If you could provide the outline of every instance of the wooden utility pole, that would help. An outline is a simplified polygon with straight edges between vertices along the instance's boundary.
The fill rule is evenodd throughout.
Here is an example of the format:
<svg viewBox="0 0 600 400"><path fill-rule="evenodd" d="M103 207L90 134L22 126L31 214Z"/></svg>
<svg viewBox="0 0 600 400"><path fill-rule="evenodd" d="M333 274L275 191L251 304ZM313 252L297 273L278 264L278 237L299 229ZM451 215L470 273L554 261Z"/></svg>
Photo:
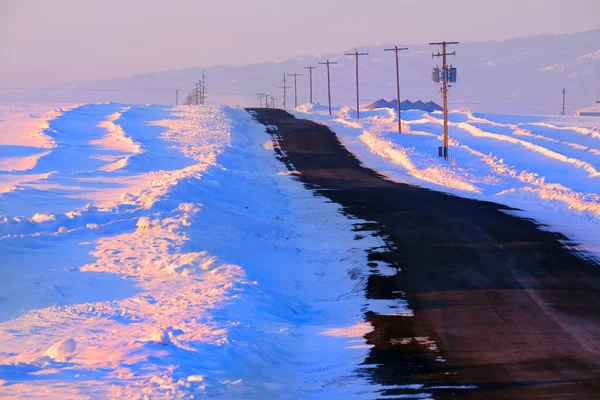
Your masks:
<svg viewBox="0 0 600 400"><path fill-rule="evenodd" d="M203 105L205 104L205 100L207 96L206 93L206 77L207 79L203 69L202 73L201 92L201 104Z"/></svg>
<svg viewBox="0 0 600 400"><path fill-rule="evenodd" d="M274 110L275 106L275 99L278 99L273 96L269 96L271 99L271 108L273 108Z"/></svg>
<svg viewBox="0 0 600 400"><path fill-rule="evenodd" d="M200 80L198 82L198 103L196 104L200 105L203 104L202 95L203 97L203 82L204 81Z"/></svg>
<svg viewBox="0 0 600 400"><path fill-rule="evenodd" d="M291 87L287 87L286 82L286 75L287 74L283 73L283 86L278 88L283 89L283 108L285 111L286 107L286 89L291 89Z"/></svg>
<svg viewBox="0 0 600 400"><path fill-rule="evenodd" d="M256 93L256 94L260 100L260 108L262 108L263 107L262 102L263 96L267 96L266 95L265 93Z"/></svg>
<svg viewBox="0 0 600 400"><path fill-rule="evenodd" d="M355 57L356 65L355 69L356 71L356 105L357 105L356 110L357 119L361 118L360 117L359 110L359 70L358 65L359 67L358 59L359 61L359 56L368 55L370 54L368 53L359 53L357 50L353 53L345 53L346 56L353 56Z"/></svg>
<svg viewBox="0 0 600 400"><path fill-rule="evenodd" d="M329 112L330 116L332 114L331 107L331 97L330 70L330 65L335 64L337 64L337 62L331 62L328 60L325 62L321 62L318 64L327 65L327 76L328 92L328 96Z"/></svg>
<svg viewBox="0 0 600 400"><path fill-rule="evenodd" d="M302 74L294 73L292 74L288 74L289 76L293 76L294 78L294 88L295 104L295 108L297 108L297 76L302 76Z"/></svg>
<svg viewBox="0 0 600 400"><path fill-rule="evenodd" d="M309 96L309 101L311 105L313 102L313 94L312 75L312 70L316 68L318 68L314 66L308 66L303 68L309 70L309 83L310 87Z"/></svg>
<svg viewBox="0 0 600 400"><path fill-rule="evenodd" d="M400 48L396 45L395 44L394 48L384 49L384 51L395 51L396 69L397 91L397 102L398 124L398 133L402 134L401 133L401 115L400 96L399 73L399 59L398 55L399 51L408 50L407 46L404 48Z"/></svg>
<svg viewBox="0 0 600 400"><path fill-rule="evenodd" d="M448 45L458 44L460 42L442 42L428 43L431 45L442 45L442 53L432 54L432 58L437 57L442 57L442 86L441 90L443 99L443 120L444 124L443 145L443 154L444 160L448 160L448 121L447 92L448 88L447 83L447 75L446 71L447 67L446 58L449 55L456 55L456 52L449 53L448 54L446 50Z"/></svg>
<svg viewBox="0 0 600 400"><path fill-rule="evenodd" d="M562 91L562 110L561 115L564 116L565 114L565 104L566 92L566 88L563 88Z"/></svg>

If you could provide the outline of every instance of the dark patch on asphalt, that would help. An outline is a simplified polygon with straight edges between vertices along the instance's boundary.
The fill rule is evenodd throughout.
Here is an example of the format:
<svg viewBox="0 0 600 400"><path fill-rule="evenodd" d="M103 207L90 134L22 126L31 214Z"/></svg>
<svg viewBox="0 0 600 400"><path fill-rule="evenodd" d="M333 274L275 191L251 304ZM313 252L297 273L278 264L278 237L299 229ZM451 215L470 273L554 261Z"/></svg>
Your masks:
<svg viewBox="0 0 600 400"><path fill-rule="evenodd" d="M365 314L375 329L365 337L373 347L364 363L373 367L362 370L377 384L388 386L381 394L392 396L428 392L439 398L516 399L545 398L600 399L600 268L588 255L570 251L563 243L568 239L560 234L543 230L532 220L508 215L509 207L489 202L475 201L388 180L376 172L365 167L343 147L331 129L314 122L295 118L283 110L251 109L258 121L268 126L280 159L306 187L342 206L345 213L370 222L357 226L357 235L378 234L387 245L370 253L370 266L374 272L378 261L397 268L395 276L382 276L375 272L368 279L366 294L369 299L406 299L415 316ZM456 387L474 384L478 389L464 390ZM422 389L394 385L424 384Z"/></svg>

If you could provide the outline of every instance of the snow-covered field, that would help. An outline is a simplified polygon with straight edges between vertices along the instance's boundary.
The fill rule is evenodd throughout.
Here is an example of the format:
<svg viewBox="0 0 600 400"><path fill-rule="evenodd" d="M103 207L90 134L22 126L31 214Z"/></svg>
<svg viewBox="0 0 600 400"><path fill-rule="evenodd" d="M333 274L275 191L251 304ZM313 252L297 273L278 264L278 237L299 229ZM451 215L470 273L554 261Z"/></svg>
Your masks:
<svg viewBox="0 0 600 400"><path fill-rule="evenodd" d="M348 107L335 109L331 117L327 108L319 105L302 105L294 113L300 118L308 118L330 126L347 148L351 151L368 167L378 170L392 179L462 196L501 203L522 210L516 213L536 220L552 230L560 232L579 245L580 249L600 257L600 118L508 115L485 114L457 110L449 114L449 138L451 161L436 157L443 133L442 112L402 111L402 135L397 134L397 113L389 108L361 112L361 119L356 121L354 110Z"/></svg>
<svg viewBox="0 0 600 400"><path fill-rule="evenodd" d="M0 373L0 396L39 398L170 398L213 396L220 398L374 398L382 388L371 384L361 364L370 352L363 335L372 329L363 316L365 311L411 315L402 299L370 305L364 294L368 249L382 246L381 239L368 237L356 241L353 227L362 222L343 216L337 206L305 189L275 157L269 135L245 110L217 106L169 108L110 104L67 106L43 105L1 106L0 111ZM427 387L410 388L416 396L427 397ZM393 273L390 268L380 264L381 273Z"/></svg>
<svg viewBox="0 0 600 400"><path fill-rule="evenodd" d="M154 106L130 106L112 103L85 105L0 105L0 396L40 398L170 397L269 398L374 398L385 388L373 385L362 363L370 352L363 335L372 330L363 313L411 315L405 301L366 300L364 291L366 275L374 271L368 267L367 252L382 245L381 239L372 236L356 240L355 226L364 222L341 215L339 207L305 189L275 157L269 135L246 111L219 106L169 108ZM366 111L357 122L350 108L338 109L331 118L322 106L301 106L295 114L328 124L363 162L395 179L455 194L507 204L561 232L595 254L600 246L599 125L598 119L488 115L457 111L450 114L451 164L436 157L442 126L440 113L403 112L403 136L395 134L396 116L392 110ZM407 396L429 398L427 386L411 385ZM379 274L395 274L390 267L379 265Z"/></svg>

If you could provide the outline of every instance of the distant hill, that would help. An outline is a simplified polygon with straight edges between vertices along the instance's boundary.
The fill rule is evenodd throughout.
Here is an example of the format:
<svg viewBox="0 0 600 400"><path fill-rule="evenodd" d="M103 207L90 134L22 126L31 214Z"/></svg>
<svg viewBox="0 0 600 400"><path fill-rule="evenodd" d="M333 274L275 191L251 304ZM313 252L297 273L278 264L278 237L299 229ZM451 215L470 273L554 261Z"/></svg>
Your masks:
<svg viewBox="0 0 600 400"><path fill-rule="evenodd" d="M494 42L470 42L452 46L457 55L448 59L458 70L458 82L449 91L449 107L508 113L535 113L558 114L562 106L562 87L567 88L567 113L571 114L577 109L592 105L600 98L600 29L581 33L554 36L548 35ZM327 104L327 81L325 68L317 63L328 59L339 63L331 67L332 101L334 106L355 104L355 80L354 59L344 56L344 48L335 54L309 55L243 66L214 66L204 68L208 77L208 101L242 106L258 105L257 92L266 92L278 98L277 105L281 106L283 73L307 72L302 68L311 64L319 67L313 71L314 100L322 104ZM57 87L66 91L12 92L0 92L0 100L74 101L79 102L102 101L116 101L132 103L175 103L175 88L190 90L202 74L202 68L187 68L161 72L141 74L121 79L79 82ZM431 53L440 49L426 44L416 45L397 43L410 49L400 55L401 97L439 99L439 86L430 82L430 72L441 60L431 58ZM371 54L360 59L360 87L361 105L365 106L375 101L382 95L396 98L396 85L394 57L383 51L384 46L364 46L359 48ZM308 102L308 76L298 77L298 102ZM288 91L287 105L293 104L293 88ZM441 39L427 37L424 33L423 43ZM198 65L211 61L199 59ZM180 100L186 95L182 90Z"/></svg>

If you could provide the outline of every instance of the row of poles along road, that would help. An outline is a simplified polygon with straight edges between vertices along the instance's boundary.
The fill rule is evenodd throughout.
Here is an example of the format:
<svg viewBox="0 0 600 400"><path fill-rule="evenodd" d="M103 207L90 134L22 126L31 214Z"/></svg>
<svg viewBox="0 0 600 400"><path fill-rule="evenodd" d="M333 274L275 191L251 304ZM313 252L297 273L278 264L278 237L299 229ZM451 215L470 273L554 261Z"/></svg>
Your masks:
<svg viewBox="0 0 600 400"><path fill-rule="evenodd" d="M202 70L202 78L197 82L196 82L194 87L185 98L184 105L204 105L207 97L206 84L206 80L207 76L205 74ZM176 105L180 104L179 103L179 90L176 90Z"/></svg>
<svg viewBox="0 0 600 400"><path fill-rule="evenodd" d="M443 101L444 127L443 142L443 146L438 149L438 154L446 160L448 159L448 137L447 98L449 83L456 82L448 79L446 56L456 55L455 51L450 54L447 50L448 46L458 44L458 42L443 42L428 43L431 45L441 46L441 52L432 54L432 57L442 58L442 67L440 73L441 79L435 81L441 82L441 93ZM392 48L387 48L383 51L391 51L395 52L395 56L397 92L398 133L402 133L401 114L399 60L399 53L409 49L406 47L399 47L396 45ZM370 53L356 51L352 53L345 53L345 56L355 57L356 99L356 118L360 119L359 67L359 58L362 56L368 56ZM297 77L304 75L300 73L293 73L287 74L283 73L283 86L279 87L283 92L283 108L286 109L287 89L292 89L287 84L286 76L293 77L294 83L294 107L298 107L297 88ZM318 65L326 65L327 79L328 106L330 115L332 114L331 105L331 85L330 66L338 62L327 60L324 62L319 62ZM276 98L264 93L256 93L260 100L260 107L263 107L263 97L265 106L274 108L274 101ZM312 77L313 69L318 67L310 65L305 67L309 72L309 103L313 103Z"/></svg>
<svg viewBox="0 0 600 400"><path fill-rule="evenodd" d="M455 80L448 79L448 69L446 57L451 55L456 56L455 52L447 52L448 46L458 44L458 42L442 42L429 43L430 45L441 46L441 52L431 54L433 58L442 58L442 67L440 72L437 68L433 71L439 79L434 78L434 82L441 82L441 94L443 101L443 124L444 128L443 139L443 145L438 150L438 155L446 160L448 159L448 117L447 98L449 83L454 83ZM203 71L201 80L196 83L194 89L187 95L184 105L203 105L207 97L206 90L206 76ZM400 95L399 53L409 49L405 47L400 47L396 45L392 48L387 48L383 51L395 51L397 93L398 133L402 133ZM345 56L355 57L356 99L356 118L360 119L359 92L359 57L369 55L369 53L356 51L352 53L345 53ZM287 90L293 88L287 85L287 77L293 77L294 83L294 107L298 107L297 86L297 78L304 74L298 73L283 74L283 86L277 88L283 89L283 108L286 110ZM338 63L334 61L327 60L317 64L326 66L327 76L327 85L329 114L332 115L331 102L331 89L330 66ZM260 107L275 108L275 97L265 93L256 93L260 102ZM303 67L309 71L309 103L313 103L312 77L314 66ZM178 90L175 97L178 104Z"/></svg>

